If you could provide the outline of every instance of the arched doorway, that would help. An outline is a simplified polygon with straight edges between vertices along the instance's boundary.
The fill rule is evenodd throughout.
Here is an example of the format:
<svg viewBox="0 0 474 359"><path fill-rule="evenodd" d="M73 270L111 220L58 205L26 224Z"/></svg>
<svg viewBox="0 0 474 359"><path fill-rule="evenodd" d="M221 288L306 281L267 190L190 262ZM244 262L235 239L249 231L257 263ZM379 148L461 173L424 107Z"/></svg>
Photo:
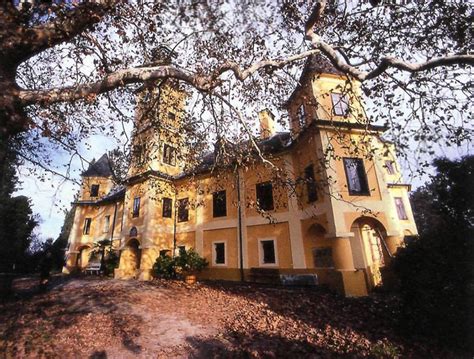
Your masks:
<svg viewBox="0 0 474 359"><path fill-rule="evenodd" d="M364 269L367 274L368 285L371 288L382 284L382 278L381 269L388 263L390 256L385 244L386 230L382 223L375 219L370 217L360 217L354 221L351 227L351 231L355 234L351 241L351 245L353 253L354 265L356 269Z"/></svg>
<svg viewBox="0 0 474 359"><path fill-rule="evenodd" d="M89 262L90 252L90 247L86 246L78 247L78 251L76 259L76 267L79 271L83 269L87 266Z"/></svg>
<svg viewBox="0 0 474 359"><path fill-rule="evenodd" d="M135 238L128 240L126 245L123 249L121 253L120 262L120 269L124 278L136 278L138 275L138 270L140 269L141 255L140 242Z"/></svg>

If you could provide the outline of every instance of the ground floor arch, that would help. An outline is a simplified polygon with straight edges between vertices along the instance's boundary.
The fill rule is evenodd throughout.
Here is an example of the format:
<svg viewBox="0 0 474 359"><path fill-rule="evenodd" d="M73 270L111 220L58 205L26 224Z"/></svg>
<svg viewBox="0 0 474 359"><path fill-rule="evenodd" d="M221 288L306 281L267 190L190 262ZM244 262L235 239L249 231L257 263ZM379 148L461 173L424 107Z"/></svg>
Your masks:
<svg viewBox="0 0 474 359"><path fill-rule="evenodd" d="M138 239L132 237L125 245L122 249L120 255L119 269L121 278L138 278L139 273L141 265L141 260L142 254L141 245Z"/></svg>
<svg viewBox="0 0 474 359"><path fill-rule="evenodd" d="M365 216L357 218L352 224L351 229L353 236L351 238L351 246L355 268L364 270L366 273L367 284L369 289L382 284L382 270L389 262L392 255L389 250L386 243L387 231L381 222L374 218Z"/></svg>

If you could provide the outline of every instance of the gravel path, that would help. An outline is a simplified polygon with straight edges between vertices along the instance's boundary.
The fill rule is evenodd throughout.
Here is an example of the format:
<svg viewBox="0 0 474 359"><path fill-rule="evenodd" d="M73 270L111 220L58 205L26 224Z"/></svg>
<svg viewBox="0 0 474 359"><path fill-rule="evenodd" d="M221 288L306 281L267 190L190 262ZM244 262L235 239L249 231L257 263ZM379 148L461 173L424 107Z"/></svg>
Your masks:
<svg viewBox="0 0 474 359"><path fill-rule="evenodd" d="M168 358L194 357L198 358L219 357L309 357L313 358L344 357L455 357L449 353L441 351L430 343L412 338L407 342L395 333L393 319L398 307L397 301L387 296L375 296L368 298L348 299L317 289L271 287L234 283L210 283L191 285L176 281L137 282L95 278L73 278L55 277L47 293L36 293L36 279L26 278L15 282L16 297L0 304L0 357L89 358Z"/></svg>

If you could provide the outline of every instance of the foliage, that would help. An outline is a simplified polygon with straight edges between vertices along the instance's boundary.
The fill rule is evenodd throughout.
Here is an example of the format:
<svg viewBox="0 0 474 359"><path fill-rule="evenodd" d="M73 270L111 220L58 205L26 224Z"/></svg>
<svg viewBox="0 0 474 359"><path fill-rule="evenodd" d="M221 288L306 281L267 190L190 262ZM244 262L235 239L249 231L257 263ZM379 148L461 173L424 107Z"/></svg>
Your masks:
<svg viewBox="0 0 474 359"><path fill-rule="evenodd" d="M187 251L184 249L180 249L179 255L173 258L167 254L161 255L157 258L153 267L153 271L156 277L165 279L176 278L178 273L183 275L192 274L201 271L208 266L207 260L199 255L195 250L191 248Z"/></svg>
<svg viewBox="0 0 474 359"><path fill-rule="evenodd" d="M187 251L184 249L180 249L179 254L175 259L176 263L176 266L181 273L188 274L192 274L201 271L208 266L207 260L199 255L193 248L192 248Z"/></svg>
<svg viewBox="0 0 474 359"><path fill-rule="evenodd" d="M20 164L15 153L13 141L3 141L0 137L0 259L0 272L23 271L27 265L28 249L33 239L33 231L38 223L38 218L33 214L29 199L24 196L12 196L18 184L18 179L15 173L15 168Z"/></svg>
<svg viewBox="0 0 474 359"><path fill-rule="evenodd" d="M16 8L9 0L0 9L0 133L7 138L23 133L29 138L19 150L22 157L38 166L53 167L48 158L51 148L64 150L84 161L79 152L80 142L95 134L119 137L125 132L123 122L131 120L137 87L146 82L175 78L192 94L198 104L186 119L184 129L196 149L222 137L231 142L248 141L255 121L255 110L268 107L284 110L284 103L297 84L304 58L321 53L343 72L363 82L362 89L372 105L374 117L391 126L389 137L406 146L412 138L430 151L433 141L447 145L460 143L473 135L470 128L472 88L469 84L474 59L471 54L472 32L469 28L472 18L472 4L459 1L434 1L408 2L371 1L372 6L365 1L350 0L330 1L195 2L191 0L159 2L151 1L127 2L110 0L101 2L79 1L74 5L63 2L36 2L35 6ZM172 55L158 56L164 48L172 49ZM282 111L281 124L287 123L286 111Z"/></svg>
<svg viewBox="0 0 474 359"><path fill-rule="evenodd" d="M419 228L420 238L399 251L393 264L396 274L400 277L403 303L401 322L403 329L411 333L417 333L432 336L444 344L462 348L474 341L468 338L474 331L469 325L468 314L474 299L474 279L472 269L472 260L474 252L474 171L474 156L468 156L458 160L438 159L434 162L438 173L432 177L431 182L416 191L412 197L415 219Z"/></svg>
<svg viewBox="0 0 474 359"><path fill-rule="evenodd" d="M117 251L109 251L105 257L104 262L104 269L105 275L110 276L114 275L114 271L119 265L119 256Z"/></svg>
<svg viewBox="0 0 474 359"><path fill-rule="evenodd" d="M153 272L155 277L160 278L169 279L176 278L176 264L175 259L168 255L164 254L159 256L156 260L153 266Z"/></svg>

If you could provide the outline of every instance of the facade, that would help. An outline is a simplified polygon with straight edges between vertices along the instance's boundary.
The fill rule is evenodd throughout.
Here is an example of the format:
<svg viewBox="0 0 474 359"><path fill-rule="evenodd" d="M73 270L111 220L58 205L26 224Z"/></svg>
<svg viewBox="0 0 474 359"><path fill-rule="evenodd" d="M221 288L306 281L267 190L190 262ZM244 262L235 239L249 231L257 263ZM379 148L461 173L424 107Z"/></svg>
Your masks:
<svg viewBox="0 0 474 359"><path fill-rule="evenodd" d="M186 94L169 81L139 93L133 144L133 157L125 185L116 186L105 154L83 174L83 181L67 253L66 272L85 269L93 243L108 238L120 255L120 265L115 271L115 278L152 279L152 267L159 254L173 254L180 248L193 248L208 260L210 266L199 275L204 279L241 280L257 280L267 277L286 275L292 278L309 274L316 275L318 282L349 296L365 295L386 278L384 268L406 237L417 234L408 196L409 186L403 182L393 146L380 138L386 128L369 124L360 99L360 85L349 81L318 56L307 60L299 85L287 102L290 124L290 132L275 132L273 114L263 110L259 115L261 132L257 142L262 153L274 166L255 158L247 162L218 167L214 166L217 151L205 154L195 166L186 163L184 154L190 151L183 142L182 120L186 107ZM142 105L158 99L152 109Z"/></svg>

